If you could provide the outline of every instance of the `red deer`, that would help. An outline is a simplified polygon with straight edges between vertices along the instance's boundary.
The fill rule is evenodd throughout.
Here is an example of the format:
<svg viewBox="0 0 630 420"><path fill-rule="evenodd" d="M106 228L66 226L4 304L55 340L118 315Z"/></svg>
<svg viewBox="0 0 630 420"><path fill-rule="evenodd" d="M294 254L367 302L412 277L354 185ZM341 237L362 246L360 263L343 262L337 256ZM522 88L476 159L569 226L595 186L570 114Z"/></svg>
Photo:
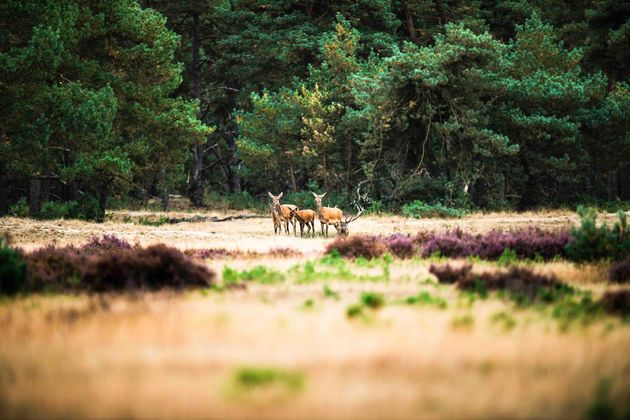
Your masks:
<svg viewBox="0 0 630 420"><path fill-rule="evenodd" d="M312 192L316 202L317 206L317 211L322 233L324 236L324 225L326 225L326 236L328 236L328 226L333 225L338 233L342 219L343 213L339 208L322 207L322 200L326 193L318 195Z"/></svg>
<svg viewBox="0 0 630 420"><path fill-rule="evenodd" d="M315 234L315 229L314 225L315 217L315 212L309 209L301 210L297 210L293 209L295 210L291 210L291 214L300 224L300 231L302 237L303 235L304 225L306 225L308 229L307 236L311 235L314 236Z"/></svg>
<svg viewBox="0 0 630 420"><path fill-rule="evenodd" d="M291 209L299 210L297 206L290 204L280 204L280 200L283 195L283 191L277 196L275 196L269 192L268 193L272 200L272 216L274 219L274 232L276 227L276 215L280 223L285 222L285 230L287 234L290 234L289 229L289 223L292 223L294 235L296 235L296 223L291 213Z"/></svg>

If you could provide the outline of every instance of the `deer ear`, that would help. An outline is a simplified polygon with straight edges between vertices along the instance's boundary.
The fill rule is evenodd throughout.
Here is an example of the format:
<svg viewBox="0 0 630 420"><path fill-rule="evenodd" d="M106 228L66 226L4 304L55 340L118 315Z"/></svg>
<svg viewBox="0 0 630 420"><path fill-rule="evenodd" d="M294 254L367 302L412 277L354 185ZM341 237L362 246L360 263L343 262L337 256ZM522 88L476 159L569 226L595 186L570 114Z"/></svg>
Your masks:
<svg viewBox="0 0 630 420"><path fill-rule="evenodd" d="M325 192L321 195L322 199L325 195L326 197L327 192Z"/></svg>
<svg viewBox="0 0 630 420"><path fill-rule="evenodd" d="M314 197L317 198L318 195L316 193L312 192L311 192Z"/></svg>
<svg viewBox="0 0 630 420"><path fill-rule="evenodd" d="M283 192L281 192L278 197L278 199L282 198L283 194Z"/></svg>
<svg viewBox="0 0 630 420"><path fill-rule="evenodd" d="M269 191L268 194L272 199L275 198Z"/></svg>

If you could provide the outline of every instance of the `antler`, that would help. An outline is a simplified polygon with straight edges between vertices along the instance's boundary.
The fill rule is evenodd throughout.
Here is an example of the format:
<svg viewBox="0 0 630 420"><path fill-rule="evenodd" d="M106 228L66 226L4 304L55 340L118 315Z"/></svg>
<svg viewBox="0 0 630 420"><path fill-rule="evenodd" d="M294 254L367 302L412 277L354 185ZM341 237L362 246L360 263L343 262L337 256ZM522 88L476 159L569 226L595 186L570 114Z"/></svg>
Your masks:
<svg viewBox="0 0 630 420"><path fill-rule="evenodd" d="M345 221L345 223L349 223L359 218L364 211L364 208L360 205L357 203L355 203L356 209L357 207L358 212L356 215L352 216L346 216Z"/></svg>

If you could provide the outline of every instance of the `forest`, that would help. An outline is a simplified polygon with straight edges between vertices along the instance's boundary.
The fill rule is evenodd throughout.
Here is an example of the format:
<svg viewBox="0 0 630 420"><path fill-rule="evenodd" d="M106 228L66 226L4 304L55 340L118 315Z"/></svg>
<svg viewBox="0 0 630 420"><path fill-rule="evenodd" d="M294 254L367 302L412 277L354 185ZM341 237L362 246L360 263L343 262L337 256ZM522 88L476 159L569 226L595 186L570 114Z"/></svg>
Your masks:
<svg viewBox="0 0 630 420"><path fill-rule="evenodd" d="M571 3L554 0L361 0L357 1L273 0L188 1L88 0L4 0L0 10L0 216L21 209L36 217L48 203L64 216L102 220L108 206L159 198L166 209L172 194L184 195L196 206L211 206L216 197L227 197L245 206L266 202L268 190L305 204L313 192L327 192L332 203L348 208L359 190L369 198L370 209L396 211L412 202L449 208L487 210L574 207L578 203L609 203L630 198L630 3L622 0L579 0Z"/></svg>

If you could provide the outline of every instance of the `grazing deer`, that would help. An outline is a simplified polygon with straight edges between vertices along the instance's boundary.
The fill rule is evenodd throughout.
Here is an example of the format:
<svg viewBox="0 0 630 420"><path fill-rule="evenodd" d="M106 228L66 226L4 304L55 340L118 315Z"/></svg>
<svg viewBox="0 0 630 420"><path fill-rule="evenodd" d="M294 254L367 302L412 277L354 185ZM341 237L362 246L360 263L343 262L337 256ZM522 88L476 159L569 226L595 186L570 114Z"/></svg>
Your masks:
<svg viewBox="0 0 630 420"><path fill-rule="evenodd" d="M328 226L333 224L338 234L342 219L343 213L339 208L322 207L322 200L326 193L318 195L312 192L316 202L317 206L317 211L322 233L324 236L324 225L326 225L326 236L328 236Z"/></svg>
<svg viewBox="0 0 630 420"><path fill-rule="evenodd" d="M338 231L338 236L345 237L349 236L349 230L348 225L352 222L359 218L364 211L364 210L361 206L357 204L357 209L359 210L357 214L353 216L347 217L340 223L340 228Z"/></svg>
<svg viewBox="0 0 630 420"><path fill-rule="evenodd" d="M277 196L275 196L268 191L269 196L272 198L272 202L271 206L273 207L272 214L276 214L280 223L285 222L285 230L287 234L290 234L289 229L289 222L293 227L293 232L296 236L296 222L291 213L291 209L300 210L297 206L290 204L280 204L280 200L283 195L283 191ZM275 219L274 217L274 230L275 228Z"/></svg>
<svg viewBox="0 0 630 420"><path fill-rule="evenodd" d="M302 210L298 210L292 209L291 214L300 224L300 232L302 237L303 235L304 225L306 225L308 229L307 236L311 235L311 231L313 236L315 235L315 229L314 225L315 217L315 211L308 209Z"/></svg>

